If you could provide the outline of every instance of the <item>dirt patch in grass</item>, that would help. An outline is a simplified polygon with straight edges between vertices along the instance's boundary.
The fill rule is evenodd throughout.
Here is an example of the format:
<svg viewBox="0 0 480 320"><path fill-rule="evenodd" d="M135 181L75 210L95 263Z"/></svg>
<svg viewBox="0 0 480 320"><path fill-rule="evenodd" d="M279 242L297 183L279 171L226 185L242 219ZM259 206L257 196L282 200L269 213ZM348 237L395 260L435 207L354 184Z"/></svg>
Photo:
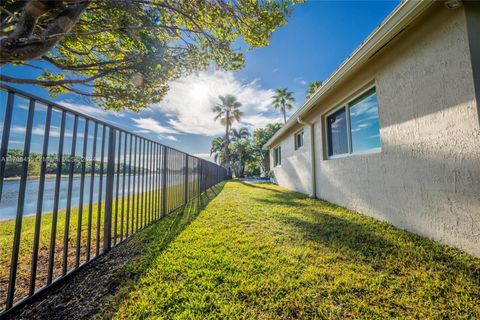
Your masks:
<svg viewBox="0 0 480 320"><path fill-rule="evenodd" d="M161 251L196 217L203 206L221 189L222 185L209 191L201 197L173 212L168 216L129 238L105 254L93 261L68 279L65 283L42 294L24 307L9 314L5 319L90 319L101 313L104 318L116 310L119 301L125 297L138 278L142 275L154 259L148 248L154 246ZM44 261L39 261L39 266L44 264ZM24 286L20 282L20 288Z"/></svg>
<svg viewBox="0 0 480 320"><path fill-rule="evenodd" d="M10 315L6 319L85 319L92 318L99 310L105 297L114 293L121 282L118 276L119 272L126 264L144 253L144 248L135 237L128 240L127 243L123 243L113 249L108 253L100 257L78 273L72 277L63 285L42 296L36 301L22 309Z"/></svg>

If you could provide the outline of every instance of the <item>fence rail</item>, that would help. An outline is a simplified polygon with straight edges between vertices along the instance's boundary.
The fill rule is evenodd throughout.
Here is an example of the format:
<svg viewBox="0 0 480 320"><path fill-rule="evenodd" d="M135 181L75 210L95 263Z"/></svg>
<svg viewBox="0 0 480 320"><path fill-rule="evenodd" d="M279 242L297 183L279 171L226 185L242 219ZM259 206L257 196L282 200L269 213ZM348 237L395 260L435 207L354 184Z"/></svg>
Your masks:
<svg viewBox="0 0 480 320"><path fill-rule="evenodd" d="M0 147L0 229L3 233L0 237L0 300L0 316L72 273L137 232L193 199L212 186L227 178L225 168L146 138L79 112L6 85L0 84L0 131L2 131Z"/></svg>

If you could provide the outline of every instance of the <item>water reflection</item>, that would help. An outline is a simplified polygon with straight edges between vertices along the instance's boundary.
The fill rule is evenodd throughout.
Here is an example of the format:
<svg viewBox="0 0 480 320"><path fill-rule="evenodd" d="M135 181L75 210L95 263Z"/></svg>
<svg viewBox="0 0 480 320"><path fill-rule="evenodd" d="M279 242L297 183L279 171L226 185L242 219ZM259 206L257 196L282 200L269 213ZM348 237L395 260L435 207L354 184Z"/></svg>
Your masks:
<svg viewBox="0 0 480 320"><path fill-rule="evenodd" d="M15 218L16 214L18 197L19 183L18 179L13 181L4 181L3 192L0 207L0 220L5 220ZM36 211L39 183L38 179L27 180L25 199L24 212L24 216L33 215ZM55 186L55 178L50 178L45 180L45 186L42 212L50 212L53 210ZM65 209L67 205L67 198L68 178L62 176L61 183L59 201L59 210ZM72 207L78 206L80 198L79 190L81 181L80 177L74 177L73 182ZM155 181L156 176L152 175L147 175L143 176L136 176L135 180L136 184L135 192L138 193L138 187L143 185L144 178L147 179L147 185L150 185L150 178ZM83 199L84 204L88 204L89 200L90 184L90 176L85 176L85 182ZM97 202L99 195L99 176L95 176L94 181L93 203ZM128 180L128 174L126 178L125 194L133 191L133 176L131 177L132 181L129 191L127 186ZM105 175L103 178L102 199L105 199L106 179ZM119 195L121 196L122 192L122 177L120 177ZM153 184L151 189L147 186L144 190L146 191L154 189ZM113 184L116 186L116 176Z"/></svg>

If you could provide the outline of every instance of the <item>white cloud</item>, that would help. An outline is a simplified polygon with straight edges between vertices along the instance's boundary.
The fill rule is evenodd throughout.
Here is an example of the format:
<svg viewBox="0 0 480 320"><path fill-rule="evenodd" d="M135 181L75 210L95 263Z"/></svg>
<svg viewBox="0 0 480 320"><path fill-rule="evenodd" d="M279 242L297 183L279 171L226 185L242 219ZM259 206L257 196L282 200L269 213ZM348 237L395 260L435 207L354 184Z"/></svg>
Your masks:
<svg viewBox="0 0 480 320"><path fill-rule="evenodd" d="M45 132L45 130L44 126L38 126L32 128L32 135L40 136L44 136ZM52 125L50 128L50 131L49 136L52 137L56 137L56 138L60 137L60 128ZM26 134L26 127L18 126L14 126L11 128L11 132L17 134ZM73 136L71 132L65 131L64 136L67 137L71 137ZM77 136L83 136L83 134L77 132Z"/></svg>
<svg viewBox="0 0 480 320"><path fill-rule="evenodd" d="M65 100L58 103L61 105L78 112L86 114L92 117L107 121L115 123L115 122L110 120L112 116L114 117L121 118L125 116L125 111L119 112L108 110L103 109L97 106L85 105L87 104L73 103Z"/></svg>
<svg viewBox="0 0 480 320"><path fill-rule="evenodd" d="M352 132L357 132L367 128L370 127L371 123L359 123L361 124L357 124L356 123L355 128L352 129Z"/></svg>
<svg viewBox="0 0 480 320"><path fill-rule="evenodd" d="M16 106L19 108L25 110L29 110L29 106L27 104L21 103Z"/></svg>
<svg viewBox="0 0 480 320"><path fill-rule="evenodd" d="M42 138L45 134L45 127L44 125L40 125L38 126L32 127L32 135L37 136L42 136ZM51 124L49 133L49 137L58 138L60 137L60 133L61 133L60 127L52 125ZM26 133L26 127L20 126L12 126L11 131L11 132L16 134L25 135ZM64 135L65 138L69 138L73 137L73 133L71 128L67 130L65 130ZM77 138L83 138L84 134L81 132L77 132ZM97 139L101 139L101 135L100 134L97 138ZM93 136L89 134L89 138L93 138Z"/></svg>
<svg viewBox="0 0 480 320"><path fill-rule="evenodd" d="M9 140L9 144L23 145L24 141L14 140Z"/></svg>
<svg viewBox="0 0 480 320"><path fill-rule="evenodd" d="M370 115L376 115L378 112L378 107L376 99L372 96L367 99L359 103L358 103L351 107L350 112L351 116L357 116L365 114Z"/></svg>
<svg viewBox="0 0 480 320"><path fill-rule="evenodd" d="M196 154L192 154L195 156L202 159L209 161L214 162L214 156L209 153L194 153Z"/></svg>
<svg viewBox="0 0 480 320"><path fill-rule="evenodd" d="M171 135L165 135L167 136L162 136L159 138L172 141L178 141L178 140L175 136Z"/></svg>
<svg viewBox="0 0 480 320"><path fill-rule="evenodd" d="M246 126L251 128L255 128L266 127L268 124L277 122L282 123L283 123L283 119L279 112L277 112L278 116L268 116L263 114L259 114L247 115L242 118L241 123L242 126Z"/></svg>
<svg viewBox="0 0 480 320"><path fill-rule="evenodd" d="M298 77L294 78L294 81L301 84L301 85L305 85L307 84L307 80L306 82L302 77Z"/></svg>
<svg viewBox="0 0 480 320"><path fill-rule="evenodd" d="M159 134L171 134L178 133L178 131L174 129L167 127L163 126L160 122L152 118L148 117L149 118L135 118L131 119L134 121L136 127L140 129L142 129L138 131L143 133L150 132L151 132Z"/></svg>
<svg viewBox="0 0 480 320"><path fill-rule="evenodd" d="M273 90L262 88L256 80L245 83L236 78L233 73L216 71L214 72L201 72L178 80L171 83L169 93L161 103L152 106L151 110L146 112L149 116L153 117L160 112L168 118L167 124L172 128L161 126L163 130L173 130L173 132L157 132L161 133L174 133L178 132L211 136L222 134L224 129L220 123L214 121L214 113L210 110L218 101L218 95L234 94L242 104L241 110L246 114L243 120L244 124L237 124L236 127L247 125L252 128L261 126L274 121L269 115L271 108L271 98L274 94ZM148 130L147 125L141 128Z"/></svg>

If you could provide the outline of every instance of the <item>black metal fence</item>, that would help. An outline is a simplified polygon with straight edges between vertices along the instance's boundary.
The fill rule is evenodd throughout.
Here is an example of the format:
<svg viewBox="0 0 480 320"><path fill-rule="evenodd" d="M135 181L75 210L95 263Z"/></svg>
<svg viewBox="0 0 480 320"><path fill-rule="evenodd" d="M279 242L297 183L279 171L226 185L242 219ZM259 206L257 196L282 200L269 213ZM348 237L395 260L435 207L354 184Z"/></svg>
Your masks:
<svg viewBox="0 0 480 320"><path fill-rule="evenodd" d="M0 272L0 296L3 313L53 284L78 269L135 233L200 195L204 191L226 178L226 170L222 167L101 121L87 115L2 84L0 94L2 103L0 111L1 138L0 155Z"/></svg>

